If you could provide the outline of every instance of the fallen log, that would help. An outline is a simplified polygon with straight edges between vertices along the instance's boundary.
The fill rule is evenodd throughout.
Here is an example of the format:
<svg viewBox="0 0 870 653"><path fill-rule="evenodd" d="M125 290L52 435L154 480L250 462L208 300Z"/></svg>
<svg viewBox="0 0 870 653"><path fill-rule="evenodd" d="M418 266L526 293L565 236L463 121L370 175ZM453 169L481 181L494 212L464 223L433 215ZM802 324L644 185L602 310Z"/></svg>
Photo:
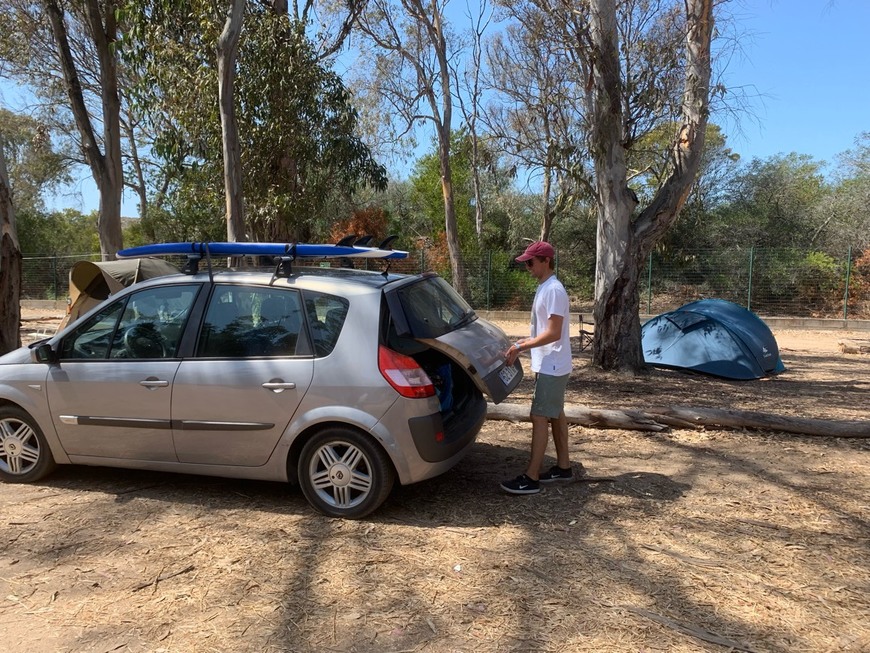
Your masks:
<svg viewBox="0 0 870 653"><path fill-rule="evenodd" d="M772 431L782 431L805 435L828 437L861 438L870 438L870 421L829 420L776 415L767 413L729 409L720 409L701 407L672 407L650 407L646 412L659 422L670 424L669 419L674 418L680 423L691 423L703 427L711 426L715 427L744 428Z"/></svg>
<svg viewBox="0 0 870 653"><path fill-rule="evenodd" d="M578 404L566 404L565 409L567 423L595 428L619 429L661 432L672 428L701 429L708 427L778 431L813 436L851 438L870 438L870 421L825 420L784 416L743 410L672 406L650 408L644 411L634 410L592 409ZM515 404L488 405L487 419L518 422L529 421L528 406Z"/></svg>
<svg viewBox="0 0 870 653"><path fill-rule="evenodd" d="M870 339L842 339L838 341L838 345L842 353L851 354L866 354L870 353Z"/></svg>
<svg viewBox="0 0 870 653"><path fill-rule="evenodd" d="M584 406L566 404L565 408L566 416L569 424L605 428L651 431L658 432L667 430L668 426L639 411L624 410L591 409ZM528 405L507 404L503 403L496 405L489 403L487 414L488 419L514 421L512 422L529 421L529 409Z"/></svg>

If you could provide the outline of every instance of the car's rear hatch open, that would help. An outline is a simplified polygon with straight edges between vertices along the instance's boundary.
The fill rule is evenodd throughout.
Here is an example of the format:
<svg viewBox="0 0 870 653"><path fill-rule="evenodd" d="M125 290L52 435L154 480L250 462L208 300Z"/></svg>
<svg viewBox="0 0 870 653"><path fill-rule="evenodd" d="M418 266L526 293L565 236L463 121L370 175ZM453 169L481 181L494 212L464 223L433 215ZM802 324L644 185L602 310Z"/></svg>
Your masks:
<svg viewBox="0 0 870 653"><path fill-rule="evenodd" d="M495 403L500 403L518 386L523 377L522 366L518 361L512 366L505 366L504 353L511 343L499 327L477 316L471 308L445 280L431 272L401 280L384 290L391 317L391 332L393 339L406 342L411 339L446 356L465 371L477 387Z"/></svg>

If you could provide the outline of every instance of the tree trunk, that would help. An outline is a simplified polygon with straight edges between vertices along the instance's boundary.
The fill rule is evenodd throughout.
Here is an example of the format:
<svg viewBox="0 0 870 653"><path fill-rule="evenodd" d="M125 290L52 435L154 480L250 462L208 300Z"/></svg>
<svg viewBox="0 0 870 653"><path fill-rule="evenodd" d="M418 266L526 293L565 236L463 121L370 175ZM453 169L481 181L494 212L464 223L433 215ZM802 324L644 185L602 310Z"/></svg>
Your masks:
<svg viewBox="0 0 870 653"><path fill-rule="evenodd" d="M114 2L107 2L105 8L105 23L97 0L87 0L84 7L90 33L100 65L100 77L104 152L100 152L90 115L86 106L79 77L71 51L63 13L56 0L48 0L45 6L49 17L71 107L81 139L81 147L100 194L99 219L99 234L102 260L112 260L118 250L122 248L121 203L123 188L123 172L121 158L120 101L118 96L117 65L114 49L117 36Z"/></svg>
<svg viewBox="0 0 870 653"><path fill-rule="evenodd" d="M550 233L552 222L551 195L552 191L552 168L549 163L544 166L543 175L542 206L542 210L541 231L540 240L549 242Z"/></svg>
<svg viewBox="0 0 870 653"><path fill-rule="evenodd" d="M242 182L241 157L237 121L234 104L234 82L236 57L242 28L245 0L233 0L231 11L218 42L217 55L220 112L222 131L227 230L228 242L246 242Z"/></svg>
<svg viewBox="0 0 870 653"><path fill-rule="evenodd" d="M22 265L22 258L16 232L15 217L2 142L0 137L0 305L3 309L0 313L0 356L21 346L20 333L20 300Z"/></svg>
<svg viewBox="0 0 870 653"><path fill-rule="evenodd" d="M639 370L644 364L640 344L640 327L638 313L639 297L637 285L638 265L634 248L631 217L637 202L628 190L626 156L624 146L623 113L616 12L613 0L596 0L591 16L591 36L599 54L593 71L594 87L589 91L593 125L591 138L598 208L594 319L596 326L593 343L593 363L605 369Z"/></svg>
<svg viewBox="0 0 870 653"><path fill-rule="evenodd" d="M452 284L459 294L467 300L469 299L469 293L464 263L459 242L455 206L450 159L449 129L439 129L439 154L441 174L441 180L445 217L445 229L452 274Z"/></svg>
<svg viewBox="0 0 870 653"><path fill-rule="evenodd" d="M97 0L87 0L87 11L100 65L100 78L103 124L104 161L101 178L97 181L100 194L99 226L102 260L114 260L116 252L123 247L121 220L121 210L123 191L123 174L120 117L120 101L118 89L117 66L114 50L116 39L115 4L111 2L105 3L105 25Z"/></svg>
<svg viewBox="0 0 870 653"><path fill-rule="evenodd" d="M136 181L135 186L130 184L138 195L139 201L139 217L143 224L147 223L148 215L148 206L147 187L143 167L139 156L133 128L129 123L125 121L123 128L130 147L132 165Z"/></svg>
<svg viewBox="0 0 870 653"><path fill-rule="evenodd" d="M439 154L445 217L445 229L452 274L452 284L459 294L469 301L470 296L458 233L450 156L452 120L452 102L451 79L447 56L447 47L443 29L442 16L438 11L434 11L428 27L440 70L441 106L439 111L434 93L431 89L428 94L433 113L436 118L436 128L439 144ZM422 11L422 6L418 1L417 5Z"/></svg>
<svg viewBox="0 0 870 653"><path fill-rule="evenodd" d="M471 135L472 146L471 155L473 196L475 204L475 230L479 246L483 246L483 224L484 220L483 199L481 187L480 172L479 142L475 124L472 120Z"/></svg>
<svg viewBox="0 0 870 653"><path fill-rule="evenodd" d="M624 142L624 113L615 4L613 0L593 0L589 33L594 51L592 74L587 100L592 123L591 148L594 161L598 217L594 315L596 327L593 345L593 363L605 369L638 372L644 367L639 319L639 274L646 256L679 214L696 175L703 149L709 103L710 65L710 46L713 22L712 12L713 0L686 0L687 55L681 129L672 152L672 172L649 206L632 222L637 199L628 187Z"/></svg>
<svg viewBox="0 0 870 653"><path fill-rule="evenodd" d="M825 420L782 416L758 412L698 407L653 407L644 411L634 410L591 409L584 406L566 404L565 412L568 423L601 429L618 429L660 432L670 428L701 429L709 427L777 431L820 437L870 438L870 421ZM518 422L530 421L528 405L504 404L488 404L487 419Z"/></svg>

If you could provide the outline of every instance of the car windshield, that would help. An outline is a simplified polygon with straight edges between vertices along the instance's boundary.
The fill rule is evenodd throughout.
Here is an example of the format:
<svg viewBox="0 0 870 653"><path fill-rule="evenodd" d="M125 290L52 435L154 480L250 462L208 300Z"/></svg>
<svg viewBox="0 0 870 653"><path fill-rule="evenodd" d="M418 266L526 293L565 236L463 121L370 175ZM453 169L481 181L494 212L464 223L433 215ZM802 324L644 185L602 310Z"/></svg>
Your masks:
<svg viewBox="0 0 870 653"><path fill-rule="evenodd" d="M443 279L436 276L424 278L417 282L399 289L397 293L413 337L418 338L436 338L476 319L475 313L460 295Z"/></svg>

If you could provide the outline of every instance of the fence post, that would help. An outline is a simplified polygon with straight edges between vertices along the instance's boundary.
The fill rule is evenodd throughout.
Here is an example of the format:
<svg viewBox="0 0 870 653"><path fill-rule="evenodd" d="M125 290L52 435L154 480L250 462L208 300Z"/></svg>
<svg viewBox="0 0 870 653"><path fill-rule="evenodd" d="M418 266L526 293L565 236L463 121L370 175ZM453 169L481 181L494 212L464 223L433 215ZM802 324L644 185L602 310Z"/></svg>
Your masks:
<svg viewBox="0 0 870 653"><path fill-rule="evenodd" d="M58 297L57 266L57 255L56 253L52 259L52 268L53 290L53 297L54 301L57 301Z"/></svg>
<svg viewBox="0 0 870 653"><path fill-rule="evenodd" d="M754 246L750 248L749 269L748 289L747 302L747 310L751 310L752 285L753 279L754 253Z"/></svg>
<svg viewBox="0 0 870 653"><path fill-rule="evenodd" d="M844 304L843 317L844 321L848 319L848 310L849 288L850 281L851 261L852 246L849 246L847 256L847 263L845 281L846 279L844 298Z"/></svg>
<svg viewBox="0 0 870 653"><path fill-rule="evenodd" d="M491 278L492 274L492 250L488 250L487 255L487 262L486 303L487 311L491 310L492 280Z"/></svg>
<svg viewBox="0 0 870 653"><path fill-rule="evenodd" d="M420 273L426 272L425 271L425 249L421 247L420 252Z"/></svg>
<svg viewBox="0 0 870 653"><path fill-rule="evenodd" d="M651 307L651 291L652 269L652 252L650 252L648 256L648 271L647 280L648 284L647 299L647 314L652 314Z"/></svg>

